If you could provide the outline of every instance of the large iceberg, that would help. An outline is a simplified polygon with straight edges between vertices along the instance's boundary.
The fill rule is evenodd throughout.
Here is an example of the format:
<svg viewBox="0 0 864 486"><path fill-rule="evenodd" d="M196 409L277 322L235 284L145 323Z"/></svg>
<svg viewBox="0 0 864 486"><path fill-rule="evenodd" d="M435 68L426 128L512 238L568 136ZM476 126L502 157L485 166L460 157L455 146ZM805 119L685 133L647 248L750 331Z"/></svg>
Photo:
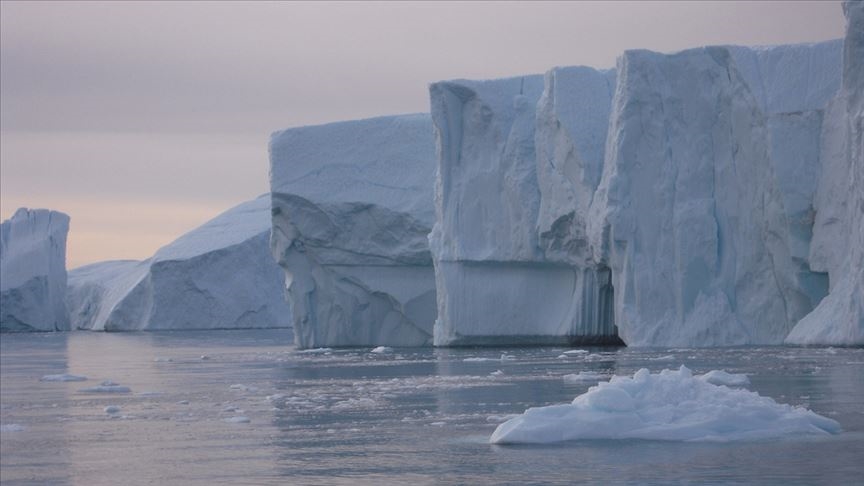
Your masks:
<svg viewBox="0 0 864 486"><path fill-rule="evenodd" d="M0 331L52 331L69 329L69 320L64 301L66 292L67 276L65 265L66 243L70 218L65 214L44 209L32 209L21 208L8 220L0 224Z"/></svg>
<svg viewBox="0 0 864 486"><path fill-rule="evenodd" d="M496 444L545 443L592 439L626 439L728 442L746 440L764 440L792 436L824 436L841 432L840 423L803 408L782 404L754 392L715 384L719 377L723 382L734 376L718 370L699 376L693 376L690 370L683 366L678 370L665 370L653 375L644 367L631 377L616 376L591 388L568 404L532 408L498 426L489 441Z"/></svg>
<svg viewBox="0 0 864 486"><path fill-rule="evenodd" d="M266 195L236 206L158 250L154 256L144 261L110 261L83 266L69 272L68 304L73 328L112 331L151 330L265 328L291 327L291 310L285 299L282 272L272 260L269 250L270 216L270 198Z"/></svg>
<svg viewBox="0 0 864 486"><path fill-rule="evenodd" d="M796 325L786 339L789 344L831 344L864 345L864 2L845 2L844 7L847 23L843 55L842 88L825 110L821 142L822 175L814 202L815 219L809 257L813 268L829 273L831 292L816 308Z"/></svg>
<svg viewBox="0 0 864 486"><path fill-rule="evenodd" d="M579 67L555 69L546 74L488 81L450 81L433 84L430 89L438 156L438 177L436 187L437 220L430 237L438 285L438 318L435 329L435 345L618 343L614 321L609 269L592 263L585 243L584 218L600 176L610 103L615 83L615 72Z"/></svg>
<svg viewBox="0 0 864 486"><path fill-rule="evenodd" d="M841 84L842 42L751 48L732 46L703 47L668 55L644 51L626 51L613 71L583 67L555 68L544 75L485 81L446 81L431 85L431 108L437 143L436 223L430 237L438 285L437 345L528 343L619 342L640 346L780 344L793 327L821 302L842 271L856 266L824 263L821 241L837 255L847 254L820 235L820 212L844 212L844 223L827 230L845 232L863 225L860 207L845 201L857 189L844 186L841 194L824 187L829 180L853 184L854 157L825 160L838 149L824 138L835 136L832 99ZM852 121L845 125L860 153L861 128ZM861 92L861 79L851 79L848 67L843 90ZM836 286L841 292L855 296L854 280ZM832 226L838 216L826 215L824 226Z"/></svg>
<svg viewBox="0 0 864 486"><path fill-rule="evenodd" d="M300 347L364 345L414 346L431 344L436 309L434 272L426 238L433 222L432 185L435 162L430 116L423 114L386 117L295 128L273 133L270 144L272 212L272 253L285 272L285 282L292 308L295 343Z"/></svg>

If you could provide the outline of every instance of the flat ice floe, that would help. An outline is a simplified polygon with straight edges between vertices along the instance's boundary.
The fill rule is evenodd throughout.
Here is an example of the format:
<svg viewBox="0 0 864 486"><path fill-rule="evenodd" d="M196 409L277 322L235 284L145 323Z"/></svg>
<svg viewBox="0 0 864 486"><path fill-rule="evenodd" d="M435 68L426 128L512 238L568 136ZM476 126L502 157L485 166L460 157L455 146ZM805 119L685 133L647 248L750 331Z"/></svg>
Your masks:
<svg viewBox="0 0 864 486"><path fill-rule="evenodd" d="M87 381L87 377L83 376L68 374L52 374L46 375L40 378L40 381L47 382L72 382Z"/></svg>
<svg viewBox="0 0 864 486"><path fill-rule="evenodd" d="M689 369L681 365L680 370L665 370L653 375L644 367L631 377L616 376L591 388L568 404L534 408L498 426L490 438L490 443L501 444L528 443L550 443L583 439L636 439L682 441L730 441L767 439L788 436L837 434L842 431L839 423L804 408L779 403L750 391L715 385L702 377L694 377Z"/></svg>

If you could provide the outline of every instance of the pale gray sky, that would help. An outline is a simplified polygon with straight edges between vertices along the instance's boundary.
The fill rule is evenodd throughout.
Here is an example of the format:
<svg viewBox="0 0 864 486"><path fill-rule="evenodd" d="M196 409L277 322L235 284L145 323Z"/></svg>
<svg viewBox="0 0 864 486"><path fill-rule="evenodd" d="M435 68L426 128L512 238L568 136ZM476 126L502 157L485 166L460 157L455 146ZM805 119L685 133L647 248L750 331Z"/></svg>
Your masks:
<svg viewBox="0 0 864 486"><path fill-rule="evenodd" d="M707 44L771 44L819 41L842 37L844 22L839 2L525 2L360 3L230 2L3 2L0 6L0 214L5 220L18 206L47 207L68 212L72 218L68 253L69 267L109 258L144 258L169 241L225 209L267 191L267 141L270 132L286 127L363 117L428 110L428 82L452 78L486 78L542 72L555 65L614 66L615 58L625 49L642 48L668 52Z"/></svg>

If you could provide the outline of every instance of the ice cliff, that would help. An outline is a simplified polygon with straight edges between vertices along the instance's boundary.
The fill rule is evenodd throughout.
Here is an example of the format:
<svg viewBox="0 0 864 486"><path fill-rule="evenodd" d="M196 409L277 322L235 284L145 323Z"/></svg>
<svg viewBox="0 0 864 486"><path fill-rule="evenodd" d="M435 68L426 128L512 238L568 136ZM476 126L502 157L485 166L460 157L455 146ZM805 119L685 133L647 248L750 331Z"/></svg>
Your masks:
<svg viewBox="0 0 864 486"><path fill-rule="evenodd" d="M21 208L8 220L0 224L0 331L52 331L69 329L69 321L64 301L66 292L67 276L65 265L66 241L70 220L68 216L60 212L43 209L32 209Z"/></svg>
<svg viewBox="0 0 864 486"><path fill-rule="evenodd" d="M861 254L863 221L861 196L861 40L860 3L847 7L850 28L845 42L754 48L715 46L665 54L643 51L624 52L615 71L578 67L552 69L544 75L485 81L446 81L431 85L431 109L437 146L436 223L430 237L438 287L437 345L622 341L637 346L780 344L800 321L787 342L860 342L862 311Z"/></svg>
<svg viewBox="0 0 864 486"><path fill-rule="evenodd" d="M290 306L285 302L282 272L272 260L269 250L270 216L270 199L266 195L232 208L160 249L150 259L142 261L114 261L92 264L72 270L69 274L68 306L74 328L107 331L258 328L291 327Z"/></svg>
<svg viewBox="0 0 864 486"><path fill-rule="evenodd" d="M404 115L289 129L272 134L270 145L272 212L272 255L285 271L285 281L292 308L296 344L300 347L355 345L412 346L430 344L435 316L435 279L427 239L433 220L432 189L435 162L429 115Z"/></svg>
<svg viewBox="0 0 864 486"><path fill-rule="evenodd" d="M809 257L811 264L815 269L829 273L830 293L816 308L796 325L786 339L789 344L864 344L864 2L846 2L844 7L847 23L843 52L842 87L825 110L821 138L820 157L822 161L822 175L814 201L815 219Z"/></svg>

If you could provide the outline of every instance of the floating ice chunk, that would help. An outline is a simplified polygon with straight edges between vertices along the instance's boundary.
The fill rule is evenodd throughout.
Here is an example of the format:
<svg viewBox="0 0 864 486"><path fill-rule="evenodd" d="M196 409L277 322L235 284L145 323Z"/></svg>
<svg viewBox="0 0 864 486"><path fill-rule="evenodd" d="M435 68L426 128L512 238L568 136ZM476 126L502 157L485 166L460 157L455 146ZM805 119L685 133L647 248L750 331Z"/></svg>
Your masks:
<svg viewBox="0 0 864 486"><path fill-rule="evenodd" d="M113 415L118 413L121 411L121 407L120 407L116 405L111 405L104 407L104 411L106 414Z"/></svg>
<svg viewBox="0 0 864 486"><path fill-rule="evenodd" d="M500 376L504 375L504 373L503 371L499 369L490 373L491 376Z"/></svg>
<svg viewBox="0 0 864 486"><path fill-rule="evenodd" d="M259 391L257 387L241 384L233 384L228 388L235 390L237 390L247 392L253 392Z"/></svg>
<svg viewBox="0 0 864 486"><path fill-rule="evenodd" d="M574 374L567 374L562 377L564 382L570 384L579 383L583 383L587 381L599 381L608 376L601 373L590 371L585 371Z"/></svg>
<svg viewBox="0 0 864 486"><path fill-rule="evenodd" d="M469 357L471 358L467 358L463 359L463 362L480 362L495 361L499 361L501 360L496 358L476 357Z"/></svg>
<svg viewBox="0 0 864 486"><path fill-rule="evenodd" d="M250 423L251 421L249 417L243 416L234 416L227 418L223 419L224 422L231 423L239 424L242 423Z"/></svg>
<svg viewBox="0 0 864 486"><path fill-rule="evenodd" d="M562 354L567 355L572 355L587 354L590 352L589 351L582 349L576 349L572 350L568 350L563 352Z"/></svg>
<svg viewBox="0 0 864 486"><path fill-rule="evenodd" d="M713 370L705 374L697 377L702 380L715 385L738 386L745 386L750 384L750 381L746 374L732 374L722 370Z"/></svg>
<svg viewBox="0 0 864 486"><path fill-rule="evenodd" d="M80 389L79 391L85 393L131 393L131 388L124 386L115 385L102 385Z"/></svg>
<svg viewBox="0 0 864 486"><path fill-rule="evenodd" d="M297 353L302 354L321 354L328 353L332 352L332 348L326 347L322 347L320 348L316 348L308 349L297 351Z"/></svg>
<svg viewBox="0 0 864 486"><path fill-rule="evenodd" d="M86 381L88 377L68 374L49 374L51 375L46 375L41 378L40 377L40 381L49 382L73 382Z"/></svg>
<svg viewBox="0 0 864 486"><path fill-rule="evenodd" d="M384 346L379 346L377 347L376 347L369 352L379 354L391 353L393 350L392 348Z"/></svg>
<svg viewBox="0 0 864 486"><path fill-rule="evenodd" d="M4 425L0 425L0 432L18 432L23 431L27 428L25 426L18 424L2 424Z"/></svg>
<svg viewBox="0 0 864 486"><path fill-rule="evenodd" d="M349 398L349 399L335 403L332 407L333 410L341 410L362 409L375 408L380 404L376 400L369 398Z"/></svg>
<svg viewBox="0 0 864 486"><path fill-rule="evenodd" d="M722 441L755 440L800 435L827 435L841 432L840 423L803 408L781 404L750 391L714 385L699 377L694 378L690 370L683 366L678 370L665 370L655 375L643 368L631 377L616 376L591 388L568 404L528 409L525 413L498 426L490 438L490 443L548 443L584 439L637 439L683 441Z"/></svg>
<svg viewBox="0 0 864 486"><path fill-rule="evenodd" d="M157 362L173 362L173 360L172 358L162 357L157 357L152 361Z"/></svg>

